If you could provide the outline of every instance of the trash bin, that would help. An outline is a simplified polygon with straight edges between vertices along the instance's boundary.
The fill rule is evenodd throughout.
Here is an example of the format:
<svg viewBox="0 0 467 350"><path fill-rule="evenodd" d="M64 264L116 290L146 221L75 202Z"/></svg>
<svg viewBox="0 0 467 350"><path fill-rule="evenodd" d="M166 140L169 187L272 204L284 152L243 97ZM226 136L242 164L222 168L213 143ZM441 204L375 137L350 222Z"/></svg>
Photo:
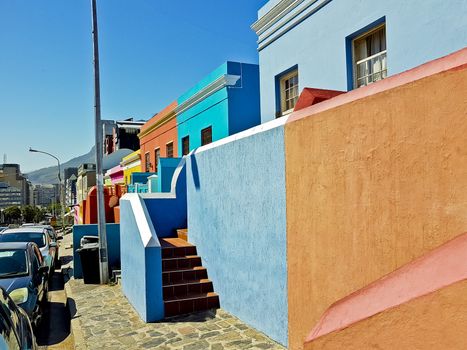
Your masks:
<svg viewBox="0 0 467 350"><path fill-rule="evenodd" d="M98 236L94 236L84 235L80 240L80 247L83 247L85 244L90 243L97 243L99 242L99 238Z"/></svg>
<svg viewBox="0 0 467 350"><path fill-rule="evenodd" d="M77 250L80 257L82 269L84 284L100 284L100 277L99 254L99 243L87 243Z"/></svg>

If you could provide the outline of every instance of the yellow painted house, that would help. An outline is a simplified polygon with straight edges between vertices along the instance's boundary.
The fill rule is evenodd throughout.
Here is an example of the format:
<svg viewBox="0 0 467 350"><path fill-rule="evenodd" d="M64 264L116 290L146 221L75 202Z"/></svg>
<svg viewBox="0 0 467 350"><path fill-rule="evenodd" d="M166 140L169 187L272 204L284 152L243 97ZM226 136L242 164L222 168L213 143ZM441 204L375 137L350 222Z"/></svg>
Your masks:
<svg viewBox="0 0 467 350"><path fill-rule="evenodd" d="M134 152L123 158L122 159L121 163L120 163L123 168L124 172L124 181L125 185L129 185L131 182L131 174L135 172L140 172L142 171L141 167L140 150L138 150Z"/></svg>

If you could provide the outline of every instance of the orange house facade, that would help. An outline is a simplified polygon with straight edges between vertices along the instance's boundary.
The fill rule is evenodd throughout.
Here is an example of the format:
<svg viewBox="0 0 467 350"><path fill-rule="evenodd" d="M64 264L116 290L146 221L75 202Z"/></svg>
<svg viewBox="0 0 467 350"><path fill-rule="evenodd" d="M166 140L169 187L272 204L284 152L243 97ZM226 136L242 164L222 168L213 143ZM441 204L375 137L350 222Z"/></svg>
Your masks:
<svg viewBox="0 0 467 350"><path fill-rule="evenodd" d="M157 166L159 157L169 158L178 156L177 137L177 127L176 112L177 102L175 101L169 105L160 112L154 116L142 126L139 136L140 140L141 158L141 168L143 172L158 172Z"/></svg>

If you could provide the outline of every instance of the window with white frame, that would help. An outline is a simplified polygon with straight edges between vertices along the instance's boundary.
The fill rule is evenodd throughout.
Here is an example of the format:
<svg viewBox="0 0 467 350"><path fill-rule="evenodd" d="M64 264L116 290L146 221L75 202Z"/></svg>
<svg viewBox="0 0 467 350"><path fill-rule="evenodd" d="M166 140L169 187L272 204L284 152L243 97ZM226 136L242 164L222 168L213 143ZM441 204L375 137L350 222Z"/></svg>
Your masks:
<svg viewBox="0 0 467 350"><path fill-rule="evenodd" d="M298 68L292 71L281 76L279 81L280 87L280 111L279 116L281 116L292 112L294 108L299 96L298 83Z"/></svg>
<svg viewBox="0 0 467 350"><path fill-rule="evenodd" d="M354 88L365 86L379 80L387 78L386 35L385 25L383 24L360 36L353 40L353 62Z"/></svg>

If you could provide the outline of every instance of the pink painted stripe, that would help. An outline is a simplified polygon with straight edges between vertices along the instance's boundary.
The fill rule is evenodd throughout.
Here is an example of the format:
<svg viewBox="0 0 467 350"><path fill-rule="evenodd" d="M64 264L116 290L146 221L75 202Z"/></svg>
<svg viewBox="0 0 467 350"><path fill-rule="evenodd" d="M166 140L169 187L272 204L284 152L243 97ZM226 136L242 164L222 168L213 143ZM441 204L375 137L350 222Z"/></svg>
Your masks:
<svg viewBox="0 0 467 350"><path fill-rule="evenodd" d="M441 246L360 290L355 292L333 304L323 315L318 323L306 338L306 342L310 342L319 337L332 332L343 329L355 323L391 308L407 302L413 299L430 293L457 282L467 279L467 232Z"/></svg>
<svg viewBox="0 0 467 350"><path fill-rule="evenodd" d="M356 89L309 107L293 112L288 119L287 124L312 115L325 111L350 102L360 99L407 84L426 77L445 71L451 70L462 66L467 65L467 47L448 55L426 63L409 70L389 77L364 87Z"/></svg>

